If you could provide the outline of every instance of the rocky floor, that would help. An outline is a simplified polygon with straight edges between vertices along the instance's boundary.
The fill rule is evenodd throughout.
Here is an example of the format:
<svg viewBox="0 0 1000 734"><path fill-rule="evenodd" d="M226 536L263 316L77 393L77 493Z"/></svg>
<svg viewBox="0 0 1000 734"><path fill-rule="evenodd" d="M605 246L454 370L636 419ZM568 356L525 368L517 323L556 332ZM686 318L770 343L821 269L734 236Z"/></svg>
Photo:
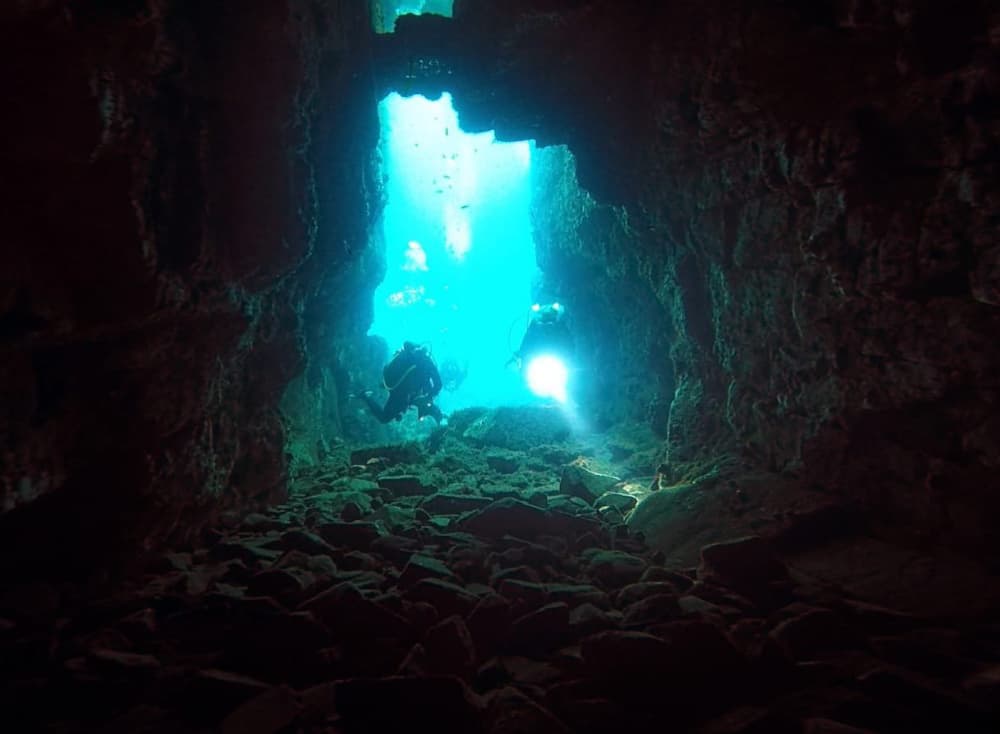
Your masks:
<svg viewBox="0 0 1000 734"><path fill-rule="evenodd" d="M424 446L373 447L299 475L289 503L230 523L207 538L204 547L166 553L112 597L68 611L53 589L39 584L3 593L0 638L5 732L216 732L248 734L420 731L503 734L691 731L705 734L1000 731L1000 623L991 604L941 603L939 588L927 589L936 602L922 607L916 594L897 605L872 603L879 595L837 576L822 559L848 557L859 569L873 539L796 552L795 536L815 532L815 516L778 536L752 535L703 547L696 564L677 566L628 528L625 517L651 487L592 470L605 457L635 461L635 450L560 442L519 446L520 434L502 441L450 445L438 434ZM906 588L935 577L907 555L901 563L916 575ZM900 591L883 585L890 600Z"/></svg>

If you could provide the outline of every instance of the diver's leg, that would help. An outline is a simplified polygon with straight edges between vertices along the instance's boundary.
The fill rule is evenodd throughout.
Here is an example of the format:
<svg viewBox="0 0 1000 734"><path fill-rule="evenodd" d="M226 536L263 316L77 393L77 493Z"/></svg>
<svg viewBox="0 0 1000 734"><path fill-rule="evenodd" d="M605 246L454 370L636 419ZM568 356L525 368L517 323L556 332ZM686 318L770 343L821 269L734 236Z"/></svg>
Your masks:
<svg viewBox="0 0 1000 734"><path fill-rule="evenodd" d="M387 423L393 418L386 419L385 414L382 410L382 406L378 404L372 396L367 393L363 393L357 397L360 397L368 407L368 412L375 416L379 423Z"/></svg>
<svg viewBox="0 0 1000 734"><path fill-rule="evenodd" d="M426 398L422 398L417 402L418 412L418 416L422 418L427 415L432 416L439 425L443 417L442 412L439 407L434 404L432 399Z"/></svg>
<svg viewBox="0 0 1000 734"><path fill-rule="evenodd" d="M438 424L442 423L443 415L441 409L435 404L432 401L427 408L426 412L433 417Z"/></svg>
<svg viewBox="0 0 1000 734"><path fill-rule="evenodd" d="M377 402L369 394L362 394L360 397L364 400L371 414L381 423L389 423L395 416L386 410L391 402L391 394L389 400L384 407Z"/></svg>
<svg viewBox="0 0 1000 734"><path fill-rule="evenodd" d="M409 407L409 400L407 394L402 390L397 389L390 392L389 396L383 408L384 419L383 422L387 423L393 420L398 420Z"/></svg>

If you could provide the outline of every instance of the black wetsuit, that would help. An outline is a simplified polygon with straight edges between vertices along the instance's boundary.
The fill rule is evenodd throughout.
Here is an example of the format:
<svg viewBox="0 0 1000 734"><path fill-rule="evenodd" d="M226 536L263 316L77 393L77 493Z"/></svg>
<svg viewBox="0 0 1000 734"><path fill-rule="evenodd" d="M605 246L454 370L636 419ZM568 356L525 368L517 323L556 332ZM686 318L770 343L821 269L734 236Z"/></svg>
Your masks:
<svg viewBox="0 0 1000 734"><path fill-rule="evenodd" d="M400 420L407 409L412 406L417 406L419 418L431 414L439 423L442 417L440 409L432 402L442 389L442 382L438 369L425 349L418 347L400 350L386 368L386 387L389 391L389 396L384 405L380 405L369 395L362 396L370 411L381 423L388 423L394 420ZM391 378L393 383L389 384Z"/></svg>

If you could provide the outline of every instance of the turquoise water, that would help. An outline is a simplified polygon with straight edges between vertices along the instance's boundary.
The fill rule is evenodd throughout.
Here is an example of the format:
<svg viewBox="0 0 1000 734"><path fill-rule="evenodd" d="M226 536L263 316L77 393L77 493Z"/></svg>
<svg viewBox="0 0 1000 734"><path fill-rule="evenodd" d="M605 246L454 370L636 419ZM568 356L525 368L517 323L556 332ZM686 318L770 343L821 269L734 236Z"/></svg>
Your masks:
<svg viewBox="0 0 1000 734"><path fill-rule="evenodd" d="M446 413L462 407L543 403L528 390L520 373L507 363L523 335L532 301L532 282L538 276L530 220L532 142L498 143L492 133L468 134L461 131L448 93L434 101L418 96L404 98L394 93L380 102L381 151L388 198L383 223L387 254L387 275L374 294L374 322L369 332L386 338L392 352L406 339L429 345L447 384L438 402ZM456 389L448 389L448 369L456 365L467 374Z"/></svg>
<svg viewBox="0 0 1000 734"><path fill-rule="evenodd" d="M453 0L374 0L374 10L384 26L381 31L387 32L394 29L396 21L400 16L410 14L414 15L431 14L452 17L453 11Z"/></svg>

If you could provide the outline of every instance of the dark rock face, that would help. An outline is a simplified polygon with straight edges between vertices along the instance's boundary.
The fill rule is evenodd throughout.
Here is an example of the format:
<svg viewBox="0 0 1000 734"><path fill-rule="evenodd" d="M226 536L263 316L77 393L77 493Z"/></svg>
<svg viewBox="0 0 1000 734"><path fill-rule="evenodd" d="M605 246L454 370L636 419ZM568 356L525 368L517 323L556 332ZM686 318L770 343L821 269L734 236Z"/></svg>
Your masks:
<svg viewBox="0 0 1000 734"><path fill-rule="evenodd" d="M548 187L539 202L539 258L552 288L568 302L587 359L610 375L590 396L595 415L646 418L666 436L667 479L686 479L703 464L784 472L837 491L885 525L911 527L916 535L981 552L997 550L987 521L1000 509L991 481L1000 444L995 373L1000 359L997 212L997 115L1000 78L994 62L997 15L977 0L946 7L925 3L820 3L810 10L775 0L747 6L725 0L704 3L524 2L506 4L469 0L457 6L454 20L408 18L381 57L385 79L395 78L399 47L438 61L414 84L430 92L447 83L466 127L496 129L500 137L569 145L577 165L558 152L543 156L539 167Z"/></svg>
<svg viewBox="0 0 1000 734"><path fill-rule="evenodd" d="M358 3L318 0L305 3L222 3L203 7L181 2L100 3L27 2L0 11L4 67L14 69L10 103L19 110L4 138L6 241L0 256L0 432L4 437L0 492L3 551L23 551L13 570L24 568L23 548L31 547L29 567L52 551L63 568L99 554L104 564L167 538L192 537L227 508L242 512L283 498L286 484L286 435L277 406L297 373L316 384L320 361L330 373L350 346L361 344L365 317L346 306L355 292L378 277L378 255L368 244L369 213L380 196L368 169L377 124L371 97L359 93L345 62L367 38L368 18Z"/></svg>
<svg viewBox="0 0 1000 734"><path fill-rule="evenodd" d="M0 250L1 577L13 582L0 599L0 658L12 682L3 706L56 716L47 682L59 680L79 730L354 727L436 723L441 730L645 731L670 716L707 731L903 730L921 725L995 732L998 640L990 579L886 543L895 534L996 553L999 340L996 14L983 3L784 3L539 0L457 2L454 20L405 19L397 36L373 39L363 3L345 0L37 2L0 10L0 50L17 105L3 155L8 244ZM595 424L644 420L664 439L661 451L618 446L644 487L636 508L601 512L602 485L581 500L557 491L569 426L552 411L471 412L450 427L493 458L417 476L410 467L449 443L344 453L345 464L330 460L336 438L363 433L341 406L354 372L378 367L381 345L366 339L367 295L380 276L380 185L371 165L377 97L409 74L407 92L452 90L466 130L495 129L500 137L567 145L540 158L539 255L549 289L566 295L585 364L603 374L583 400ZM104 572L166 542L177 546L140 585L89 605L34 574ZM317 468L313 495L239 521L285 495L289 456ZM787 507L790 498L819 487L829 509ZM666 568L665 543L681 529L687 543ZM844 539L843 517L856 531L881 530L882 538ZM755 531L785 523L774 543ZM515 486L531 470L554 476ZM664 693L664 673L685 683ZM745 540L711 546L724 533Z"/></svg>

